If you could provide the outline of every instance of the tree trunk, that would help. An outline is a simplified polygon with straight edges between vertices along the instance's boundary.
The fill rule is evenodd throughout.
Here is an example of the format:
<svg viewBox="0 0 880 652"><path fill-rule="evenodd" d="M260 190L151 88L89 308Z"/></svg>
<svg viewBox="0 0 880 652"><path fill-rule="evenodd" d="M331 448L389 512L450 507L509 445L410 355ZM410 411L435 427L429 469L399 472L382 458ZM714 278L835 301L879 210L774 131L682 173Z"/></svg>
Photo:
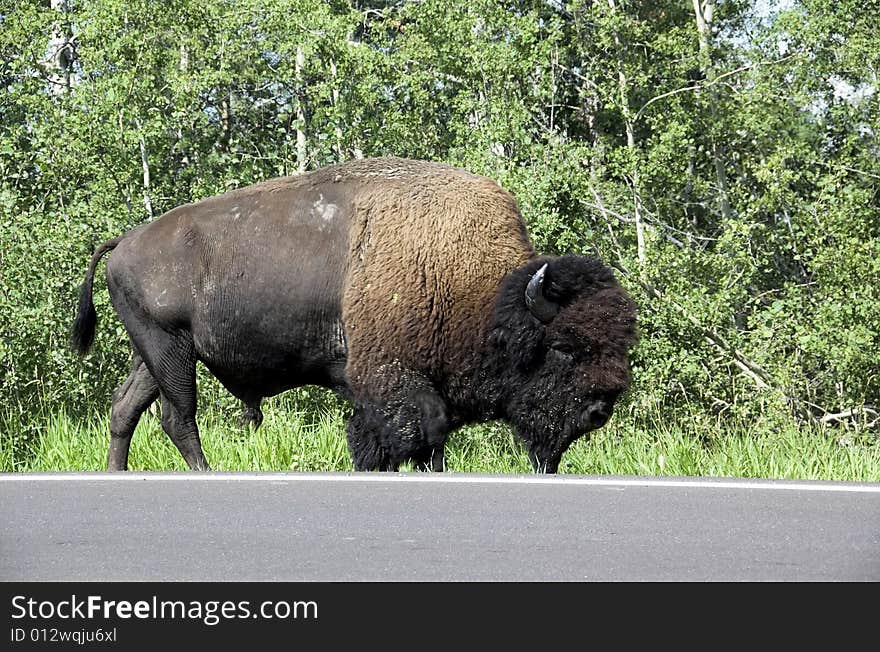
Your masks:
<svg viewBox="0 0 880 652"><path fill-rule="evenodd" d="M297 96L296 109L296 119L297 123L296 138L296 146L297 168L299 173L305 172L307 168L307 144L305 128L306 124L306 116L304 104L305 88L303 77L303 72L305 64L304 52L301 46L297 46L295 62L296 92Z"/></svg>
<svg viewBox="0 0 880 652"><path fill-rule="evenodd" d="M143 175L143 199L146 212L150 221L154 218L154 213L150 195L151 189L151 177L143 128L141 121L137 119L136 124L138 133L140 156Z"/></svg>
<svg viewBox="0 0 880 652"><path fill-rule="evenodd" d="M179 71L184 79L184 84L187 91L189 90L189 82L187 77L189 70L189 55L185 45L182 42L179 46ZM180 158L180 169L185 168L190 162L183 140L184 135L181 122L178 122L175 135L176 136L177 146Z"/></svg>
<svg viewBox="0 0 880 652"><path fill-rule="evenodd" d="M48 72L48 78L51 94L57 94L70 91L71 85L71 71L74 58L73 45L69 27L68 15L70 11L68 0L50 0L50 6L53 11L57 12L58 18L53 22L45 64Z"/></svg>
<svg viewBox="0 0 880 652"><path fill-rule="evenodd" d="M232 118L231 97L231 91L226 87L224 96L220 99L219 108L218 106L221 125L221 134L220 147L222 152L228 152L230 148L233 116Z"/></svg>
<svg viewBox="0 0 880 652"><path fill-rule="evenodd" d="M334 129L335 141L334 149L337 162L341 162L344 160L343 141L343 134L341 126L340 103L339 82L335 60L330 59L330 69L333 80L332 99L335 115L334 119L335 123Z"/></svg>
<svg viewBox="0 0 880 652"><path fill-rule="evenodd" d="M638 153L635 140L634 119L629 104L629 91L624 62L623 44L619 34L615 34L614 39L617 50L619 100L624 121L627 140L627 148L630 154L632 167L630 172L633 195L635 224L637 243L637 257L639 268L639 274L643 281L646 270L646 252L645 229L643 217L643 208L641 202L638 163ZM608 5L613 15L617 12L615 0L608 0Z"/></svg>
<svg viewBox="0 0 880 652"><path fill-rule="evenodd" d="M712 61L712 23L714 18L715 0L693 0L699 39L700 58L703 75L707 83L710 101L709 115L714 119L715 109L718 105L719 99L717 87L714 83L717 76L717 71ZM719 194L719 209L724 219L729 220L732 216L732 210L729 199L728 183L724 160L724 146L712 137L712 157Z"/></svg>

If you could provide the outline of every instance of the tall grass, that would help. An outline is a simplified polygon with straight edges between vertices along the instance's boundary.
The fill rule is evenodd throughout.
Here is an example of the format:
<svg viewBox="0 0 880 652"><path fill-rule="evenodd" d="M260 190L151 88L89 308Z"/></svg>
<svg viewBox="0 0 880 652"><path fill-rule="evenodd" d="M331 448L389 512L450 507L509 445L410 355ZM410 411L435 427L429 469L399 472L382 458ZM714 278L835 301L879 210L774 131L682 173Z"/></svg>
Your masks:
<svg viewBox="0 0 880 652"><path fill-rule="evenodd" d="M207 412L199 421L203 450L215 470L351 470L344 434L344 425L341 412L326 410L319 414L285 413L268 411L260 429L235 427L236 419L218 412ZM44 415L45 426L34 440L28 442L12 433L8 421L0 421L3 431L0 461L3 471L91 471L105 469L109 436L109 418L105 415L95 415L85 418L73 418L64 409ZM175 446L163 431L158 418L148 413L142 417L133 436L129 458L129 470L183 470L187 468Z"/></svg>
<svg viewBox="0 0 880 652"><path fill-rule="evenodd" d="M875 436L795 426L753 431L746 424L700 421L670 424L657 417L636 423L624 413L589 438L580 440L565 454L560 473L658 476L663 475L871 481L880 481L880 443ZM289 410L289 404L267 404L264 422L258 430L236 426L236 416L216 409L202 412L199 422L205 454L215 470L260 471L352 471L344 434L345 410L338 406ZM0 470L5 472L62 471L104 470L109 436L108 416L100 414L77 418L63 409L53 411L44 409L28 421L10 411L0 414ZM523 446L506 425L498 422L460 429L452 435L446 449L448 469L455 472L505 473L527 473L531 471ZM161 428L158 419L147 412L141 420L133 439L129 463L131 470L186 470L183 460Z"/></svg>

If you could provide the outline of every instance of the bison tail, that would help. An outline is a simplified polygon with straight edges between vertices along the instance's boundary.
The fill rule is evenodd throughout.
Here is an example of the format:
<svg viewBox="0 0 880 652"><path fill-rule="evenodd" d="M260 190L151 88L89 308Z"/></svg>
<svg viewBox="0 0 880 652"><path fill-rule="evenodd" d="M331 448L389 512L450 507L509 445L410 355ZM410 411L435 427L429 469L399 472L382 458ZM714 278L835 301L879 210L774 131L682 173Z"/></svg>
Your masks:
<svg viewBox="0 0 880 652"><path fill-rule="evenodd" d="M93 284L96 268L102 256L116 247L122 239L122 235L102 243L95 251L92 257L84 280L81 286L76 316L71 332L70 344L73 350L81 356L87 354L94 340L97 317L93 301Z"/></svg>

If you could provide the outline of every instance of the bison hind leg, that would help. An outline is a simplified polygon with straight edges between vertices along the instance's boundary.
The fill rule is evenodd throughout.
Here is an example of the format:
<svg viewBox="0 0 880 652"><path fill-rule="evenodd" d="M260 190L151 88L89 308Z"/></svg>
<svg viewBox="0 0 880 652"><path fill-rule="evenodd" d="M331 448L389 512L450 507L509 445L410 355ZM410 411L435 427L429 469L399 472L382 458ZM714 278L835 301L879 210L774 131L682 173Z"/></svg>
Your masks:
<svg viewBox="0 0 880 652"><path fill-rule="evenodd" d="M258 429L263 421L264 416L260 406L260 398L253 402L247 402L238 421L239 427L243 428L249 425L255 430Z"/></svg>
<svg viewBox="0 0 880 652"><path fill-rule="evenodd" d="M149 346L142 346L139 341L138 347L158 386L161 402L161 422L163 429L175 445L191 470L211 470L202 448L196 420L197 397L196 384L196 359L192 337L187 333L169 333L155 325L143 333L142 337Z"/></svg>
<svg viewBox="0 0 880 652"><path fill-rule="evenodd" d="M108 471L120 471L127 470L130 444L133 433L142 414L159 396L159 387L137 351L133 348L132 357L132 370L125 382L114 393L111 411L110 425L111 435L107 466Z"/></svg>

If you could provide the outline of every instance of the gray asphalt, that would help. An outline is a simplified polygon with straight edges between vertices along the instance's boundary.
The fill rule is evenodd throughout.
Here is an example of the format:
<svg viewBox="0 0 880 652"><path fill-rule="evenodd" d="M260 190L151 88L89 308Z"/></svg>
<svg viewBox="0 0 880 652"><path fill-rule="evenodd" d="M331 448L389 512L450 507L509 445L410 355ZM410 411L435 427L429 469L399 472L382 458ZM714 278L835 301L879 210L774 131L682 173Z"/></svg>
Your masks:
<svg viewBox="0 0 880 652"><path fill-rule="evenodd" d="M880 483L855 483L590 477L487 476L452 474L0 474L0 581L470 581L880 581Z"/></svg>

